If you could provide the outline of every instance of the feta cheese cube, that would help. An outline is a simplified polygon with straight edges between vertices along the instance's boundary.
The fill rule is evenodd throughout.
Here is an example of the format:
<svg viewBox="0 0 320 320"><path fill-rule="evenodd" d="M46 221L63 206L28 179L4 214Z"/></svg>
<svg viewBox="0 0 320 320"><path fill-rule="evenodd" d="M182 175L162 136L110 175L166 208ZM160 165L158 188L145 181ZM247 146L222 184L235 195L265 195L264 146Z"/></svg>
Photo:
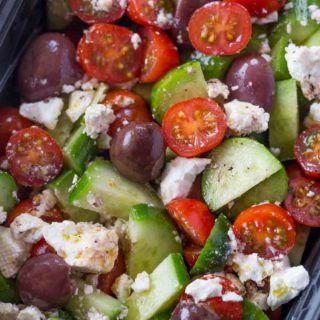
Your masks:
<svg viewBox="0 0 320 320"><path fill-rule="evenodd" d="M317 5L313 4L315 5L310 5L308 8L310 15L311 19L317 22L317 24L320 24L320 9Z"/></svg>
<svg viewBox="0 0 320 320"><path fill-rule="evenodd" d="M218 79L212 79L208 81L207 80L208 95L210 99L214 99L220 96L221 96L225 99L227 99L230 93L228 86L222 82Z"/></svg>
<svg viewBox="0 0 320 320"><path fill-rule="evenodd" d="M35 212L37 217L40 217L45 213L50 210L54 208L54 207L57 203L57 199L55 196L53 191L48 189L45 189L39 194L33 197L33 203L35 207L34 213Z"/></svg>
<svg viewBox="0 0 320 320"><path fill-rule="evenodd" d="M177 157L166 165L165 169L161 178L160 189L160 196L165 205L166 204L176 198L183 197L187 197L191 189L193 183L197 175L200 174L211 161L210 159L194 158L189 159L181 157Z"/></svg>
<svg viewBox="0 0 320 320"><path fill-rule="evenodd" d="M0 320L17 320L17 317L19 313L19 309L18 306L10 303L5 303L0 301Z"/></svg>
<svg viewBox="0 0 320 320"><path fill-rule="evenodd" d="M94 273L106 273L112 270L115 261L118 255L118 235L112 230L107 229L101 225L82 222L78 223L77 224L71 221L64 221L61 223L53 223L44 227L43 230L43 235L48 244L52 246L56 250L57 254L65 260L65 262L76 270L83 272Z"/></svg>
<svg viewBox="0 0 320 320"><path fill-rule="evenodd" d="M252 23L259 25L263 25L277 22L279 18L279 15L277 11L273 11L275 12L272 12L266 16L262 18L252 17Z"/></svg>
<svg viewBox="0 0 320 320"><path fill-rule="evenodd" d="M69 118L73 123L76 122L89 106L91 103L94 97L95 92L93 90L85 91L83 91L77 90L71 93L69 100L69 106L67 110L66 109L66 113Z"/></svg>
<svg viewBox="0 0 320 320"><path fill-rule="evenodd" d="M56 127L58 120L63 108L64 104L63 99L56 97L33 103L24 103L20 106L19 113L24 117L44 126L52 131Z"/></svg>
<svg viewBox="0 0 320 320"><path fill-rule="evenodd" d="M131 286L132 289L136 292L143 292L149 290L150 286L150 278L148 273L144 271L144 272L138 274L134 282Z"/></svg>
<svg viewBox="0 0 320 320"><path fill-rule="evenodd" d="M0 206L0 224L2 224L6 221L7 217L7 212L5 211L4 210L3 206Z"/></svg>
<svg viewBox="0 0 320 320"><path fill-rule="evenodd" d="M118 299L119 300L124 303L125 303L128 298L130 295L132 290L131 289L131 285L133 284L133 280L126 274L123 274L117 278L114 283L112 287L112 291Z"/></svg>
<svg viewBox="0 0 320 320"><path fill-rule="evenodd" d="M29 306L20 311L17 317L17 320L46 320L46 316L36 307L34 306Z"/></svg>

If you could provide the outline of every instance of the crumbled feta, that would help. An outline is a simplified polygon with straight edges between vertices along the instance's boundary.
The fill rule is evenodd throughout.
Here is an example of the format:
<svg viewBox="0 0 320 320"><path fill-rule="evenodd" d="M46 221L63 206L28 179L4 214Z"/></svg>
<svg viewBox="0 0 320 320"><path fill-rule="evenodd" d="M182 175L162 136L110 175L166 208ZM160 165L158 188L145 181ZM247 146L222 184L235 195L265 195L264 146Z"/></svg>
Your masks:
<svg viewBox="0 0 320 320"><path fill-rule="evenodd" d="M92 138L92 139L96 139L100 133L106 133L108 130L111 123L116 119L111 105L95 104L88 107L85 113L85 130L88 136Z"/></svg>
<svg viewBox="0 0 320 320"><path fill-rule="evenodd" d="M63 85L62 89L62 93L70 94L71 93L74 91L75 91L75 86L73 85Z"/></svg>
<svg viewBox="0 0 320 320"><path fill-rule="evenodd" d="M252 23L260 25L263 25L277 22L279 18L278 12L276 11L273 12L262 18L252 17Z"/></svg>
<svg viewBox="0 0 320 320"><path fill-rule="evenodd" d="M303 290L308 286L309 282L309 274L302 265L297 267L293 267L283 271L274 273L270 279L270 289L268 298L267 302L273 311L279 307L279 306L288 302L294 298Z"/></svg>
<svg viewBox="0 0 320 320"><path fill-rule="evenodd" d="M259 133L266 131L268 127L270 116L264 109L250 103L237 100L234 100L230 102L223 105L226 112L227 124L233 135L237 136L244 135L248 135L254 132Z"/></svg>
<svg viewBox="0 0 320 320"><path fill-rule="evenodd" d="M94 93L96 93L92 90L88 91L83 91L77 90L71 93L69 100L69 106L67 110L66 109L66 113L69 118L73 123L76 122L89 106L91 103L94 97Z"/></svg>
<svg viewBox="0 0 320 320"><path fill-rule="evenodd" d="M93 10L98 11L102 11L109 12L112 7L113 7L114 3L114 1L112 0L92 0L90 1L92 6Z"/></svg>
<svg viewBox="0 0 320 320"><path fill-rule="evenodd" d="M309 190L306 195L308 195L306 196L312 198L317 194L311 190Z"/></svg>
<svg viewBox="0 0 320 320"><path fill-rule="evenodd" d="M9 167L8 161L6 158L2 160L0 164L0 169L7 171Z"/></svg>
<svg viewBox="0 0 320 320"><path fill-rule="evenodd" d="M15 218L14 221L10 224L10 228L12 233L16 239L24 241L28 243L35 243L39 241L42 237L42 232L43 228L48 224L38 217L37 217L27 213L23 213Z"/></svg>
<svg viewBox="0 0 320 320"><path fill-rule="evenodd" d="M110 320L110 318L109 317L104 315L100 313L93 307L92 308L91 307L87 313L85 320Z"/></svg>
<svg viewBox="0 0 320 320"><path fill-rule="evenodd" d="M132 289L136 292L143 292L149 290L150 286L150 277L148 273L144 271L144 272L138 274L134 282L131 286Z"/></svg>
<svg viewBox="0 0 320 320"><path fill-rule="evenodd" d="M0 224L2 224L6 221L7 217L7 212L5 211L4 210L3 206L0 206Z"/></svg>
<svg viewBox="0 0 320 320"><path fill-rule="evenodd" d="M310 115L314 121L319 122L320 122L320 102L314 102L310 107Z"/></svg>
<svg viewBox="0 0 320 320"><path fill-rule="evenodd" d="M19 112L22 116L39 124L44 125L47 129L53 130L56 126L64 105L63 99L56 97L51 98L33 103L23 103L20 107Z"/></svg>
<svg viewBox="0 0 320 320"><path fill-rule="evenodd" d="M176 198L183 197L181 198L187 197L191 189L193 183L197 175L200 174L211 161L210 159L194 158L189 159L180 157L177 157L166 165L165 169L161 178L160 189L160 196L165 205L166 204Z"/></svg>
<svg viewBox="0 0 320 320"><path fill-rule="evenodd" d="M88 76L86 74L80 83L81 89L85 91L90 91L98 88L99 86L99 81L95 78L91 78Z"/></svg>
<svg viewBox="0 0 320 320"><path fill-rule="evenodd" d="M208 94L208 95L210 99L214 99L220 96L221 96L225 99L227 99L230 93L228 86L226 85L218 79L212 79L207 82Z"/></svg>
<svg viewBox="0 0 320 320"><path fill-rule="evenodd" d="M308 7L311 19L317 22L317 24L320 24L320 8L316 5L311 5Z"/></svg>
<svg viewBox="0 0 320 320"><path fill-rule="evenodd" d="M131 42L133 46L134 50L137 50L142 42L142 40L140 36L138 35L140 34L134 33L131 38Z"/></svg>
<svg viewBox="0 0 320 320"><path fill-rule="evenodd" d="M289 2L285 4L287 5L284 6L284 10L287 11L292 9L293 7L294 9L294 5L293 2Z"/></svg>
<svg viewBox="0 0 320 320"><path fill-rule="evenodd" d="M293 44L289 44L289 45L286 49L286 53L285 57L287 61L290 75L296 80L300 82L302 91L304 95L308 100L312 100L318 97L320 98L320 67L319 69L320 61L320 46L309 47L303 46L299 47Z"/></svg>
<svg viewBox="0 0 320 320"><path fill-rule="evenodd" d="M233 231L231 227L228 231L228 236L230 240L230 244L229 242L230 248L230 252L233 253L237 252L238 250L238 245L237 240Z"/></svg>
<svg viewBox="0 0 320 320"><path fill-rule="evenodd" d="M43 235L48 244L52 246L60 257L62 257L68 265L79 271L93 273L106 273L111 270L118 255L118 235L112 230L107 229L101 225L82 222L78 223L77 224L71 221L64 221L61 223L53 223L44 227L43 230Z"/></svg>
<svg viewBox="0 0 320 320"><path fill-rule="evenodd" d="M158 14L156 22L158 27L162 28L173 24L173 14L166 12L162 7Z"/></svg>
<svg viewBox="0 0 320 320"><path fill-rule="evenodd" d="M94 290L93 286L88 284L85 284L84 287L84 294L87 295L92 294Z"/></svg>
<svg viewBox="0 0 320 320"><path fill-rule="evenodd" d="M33 306L29 306L20 311L17 317L17 320L45 320L46 318L45 316L37 307Z"/></svg>
<svg viewBox="0 0 320 320"><path fill-rule="evenodd" d="M48 189L45 189L39 194L33 197L34 212L36 213L37 217L40 217L48 211L54 208L57 203L57 200L55 196L53 191Z"/></svg>
<svg viewBox="0 0 320 320"><path fill-rule="evenodd" d="M10 303L5 303L0 301L0 319L3 320L17 320L17 317L19 313L19 309L18 306Z"/></svg>
<svg viewBox="0 0 320 320"><path fill-rule="evenodd" d="M268 54L261 54L262 59L263 57L269 64L272 60L272 57Z"/></svg>
<svg viewBox="0 0 320 320"><path fill-rule="evenodd" d="M277 157L278 156L280 155L281 151L281 149L280 148L272 147L271 146L270 150L273 155Z"/></svg>
<svg viewBox="0 0 320 320"><path fill-rule="evenodd" d="M246 289L247 287L246 294L246 298L263 310L267 310L269 307L267 303L268 296L268 292L265 291L264 288L258 288L256 284L254 282L250 281L249 280L246 284Z"/></svg>
<svg viewBox="0 0 320 320"><path fill-rule="evenodd" d="M260 46L259 53L262 54L267 54L271 52L271 47L270 49L269 41L268 39L264 39L261 43L261 48Z"/></svg>
<svg viewBox="0 0 320 320"><path fill-rule="evenodd" d="M132 290L131 289L131 285L133 284L133 280L126 274L123 274L117 278L114 283L112 287L112 291L118 299L120 301L124 303L130 295Z"/></svg>

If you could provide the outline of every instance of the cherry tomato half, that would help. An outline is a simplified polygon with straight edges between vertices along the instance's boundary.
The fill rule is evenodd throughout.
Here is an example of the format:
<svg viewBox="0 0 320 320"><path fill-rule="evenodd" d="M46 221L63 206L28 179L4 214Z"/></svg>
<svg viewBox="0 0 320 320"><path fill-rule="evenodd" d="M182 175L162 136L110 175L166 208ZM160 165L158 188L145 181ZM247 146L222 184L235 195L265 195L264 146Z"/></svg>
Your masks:
<svg viewBox="0 0 320 320"><path fill-rule="evenodd" d="M119 89L115 89L108 92L105 99L103 103L111 105L115 115L116 119L110 126L108 133L113 138L121 129L127 125L132 122L141 123L146 123L152 121L152 117L150 112L145 101L138 95L134 93L127 90Z"/></svg>
<svg viewBox="0 0 320 320"><path fill-rule="evenodd" d="M262 204L250 208L242 212L234 222L233 229L235 235L244 245L243 251L245 254L258 253L260 256L268 259L281 254L287 255L294 245L296 235L294 221L286 210L274 204Z"/></svg>
<svg viewBox="0 0 320 320"><path fill-rule="evenodd" d="M246 47L251 38L252 30L251 16L250 15L246 8L236 3L232 3L212 2L196 10L192 16L189 23L189 38L194 48L206 55L232 55L237 53Z"/></svg>
<svg viewBox="0 0 320 320"><path fill-rule="evenodd" d="M37 242L33 244L30 250L30 253L31 257L37 256L50 253L56 253L56 251L46 242L44 238L42 238Z"/></svg>
<svg viewBox="0 0 320 320"><path fill-rule="evenodd" d="M23 186L38 187L42 186L56 177L63 167L63 154L60 147L50 135L45 131L36 127L33 127L21 130L11 136L7 145L6 152L10 172L19 184Z"/></svg>
<svg viewBox="0 0 320 320"><path fill-rule="evenodd" d="M224 2L235 2L240 4L244 6L249 11L252 16L257 17L263 17L275 11L277 11L284 7L285 3L286 4L287 0L224 0Z"/></svg>
<svg viewBox="0 0 320 320"><path fill-rule="evenodd" d="M5 149L11 135L17 131L21 130L22 129L30 127L32 124L32 122L25 118L20 115L18 109L13 107L1 107L0 112L0 138L1 136L0 143L0 156L3 156L5 153Z"/></svg>
<svg viewBox="0 0 320 320"><path fill-rule="evenodd" d="M153 26L158 27L162 29L169 29L172 27L173 23L174 5L172 0L128 0L127 13L131 20L138 24L145 26Z"/></svg>
<svg viewBox="0 0 320 320"><path fill-rule="evenodd" d="M312 227L320 227L320 183L305 177L301 176L289 180L289 187L288 194L284 203L285 207L292 216L294 220L302 224Z"/></svg>
<svg viewBox="0 0 320 320"><path fill-rule="evenodd" d="M142 63L143 47L139 42L141 39L130 30L128 28L110 24L95 24L87 31L80 41L78 47L78 51L79 63L87 74L100 80L112 83L126 83L138 77L141 73Z"/></svg>
<svg viewBox="0 0 320 320"><path fill-rule="evenodd" d="M176 104L169 108L164 117L162 125L164 136L167 144L177 155L185 157L194 157L211 150L222 142L227 128L226 124L225 115L219 105L213 100L202 98L195 98Z"/></svg>
<svg viewBox="0 0 320 320"><path fill-rule="evenodd" d="M162 78L168 71L178 66L179 64L179 56L177 48L169 37L162 31L153 27L147 27L140 30L139 33L143 41L144 45L144 64L140 78L140 82L145 83L150 83L155 82Z"/></svg>
<svg viewBox="0 0 320 320"><path fill-rule="evenodd" d="M294 147L294 151L295 157L302 168L305 174L312 177L320 178L320 126L314 126L302 132L297 139Z"/></svg>
<svg viewBox="0 0 320 320"><path fill-rule="evenodd" d="M201 252L202 248L202 247L194 245L195 244L190 244L183 248L183 254L184 258L188 265L190 269L193 267L197 260Z"/></svg>
<svg viewBox="0 0 320 320"><path fill-rule="evenodd" d="M208 237L214 225L214 219L208 208L205 204L200 201L192 199L175 199L170 202L166 205L166 209L171 217L174 221L178 228L182 231L196 244L202 246L205 244Z"/></svg>
<svg viewBox="0 0 320 320"><path fill-rule="evenodd" d="M104 6L103 10L97 8L93 3L97 3L99 1L81 0L68 0L70 6L73 11L80 19L86 23L90 24L99 23L111 23L119 19L124 15L127 5L127 0L121 0L105 1L106 5Z"/></svg>

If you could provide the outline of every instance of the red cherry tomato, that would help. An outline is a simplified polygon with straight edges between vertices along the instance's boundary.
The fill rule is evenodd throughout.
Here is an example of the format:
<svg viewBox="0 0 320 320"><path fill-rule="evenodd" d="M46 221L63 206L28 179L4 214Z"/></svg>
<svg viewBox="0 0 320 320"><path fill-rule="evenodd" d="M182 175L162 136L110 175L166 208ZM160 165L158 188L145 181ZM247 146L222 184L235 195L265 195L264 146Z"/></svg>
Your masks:
<svg viewBox="0 0 320 320"><path fill-rule="evenodd" d="M202 98L195 98L176 104L169 108L164 117L162 125L164 136L167 144L177 155L184 157L195 157L203 153L211 150L222 142L227 128L226 124L225 115L219 105L213 100Z"/></svg>
<svg viewBox="0 0 320 320"><path fill-rule="evenodd" d="M245 254L258 253L260 256L268 259L276 256L280 254L287 255L293 247L295 243L295 239L296 235L294 222L292 218L286 210L274 204L262 204L250 208L242 212L234 222L233 229L235 235L244 245L243 251Z"/></svg>
<svg viewBox="0 0 320 320"><path fill-rule="evenodd" d="M152 117L150 112L147 106L145 101L138 95L134 93L127 90L119 89L115 89L108 92L104 101L104 104L110 104L114 112L116 119L110 126L109 129L108 134L113 137L125 126L132 122L141 123L146 123L152 121Z"/></svg>
<svg viewBox="0 0 320 320"><path fill-rule="evenodd" d="M28 199L21 202L16 206L13 209L8 216L6 223L6 227L7 225L9 227L11 223L15 220L15 218L24 213L27 213L33 215L37 215L37 206L32 199ZM41 219L48 223L57 222L62 222L64 219L63 215L60 210L59 211L56 207L46 211L41 217Z"/></svg>
<svg viewBox="0 0 320 320"><path fill-rule="evenodd" d="M147 27L140 30L139 33L143 41L144 45L144 64L140 78L140 82L145 83L150 83L155 82L162 78L168 71L178 66L179 64L179 56L177 48L169 37L162 31L156 28L152 27Z"/></svg>
<svg viewBox="0 0 320 320"><path fill-rule="evenodd" d="M312 177L320 178L320 126L314 126L302 132L297 139L294 147L294 151L295 157L302 168L305 174Z"/></svg>
<svg viewBox="0 0 320 320"><path fill-rule="evenodd" d="M10 172L19 184L23 186L40 187L52 180L59 174L63 166L63 154L60 147L50 135L45 131L39 128L33 127L21 130L11 136L7 145L6 152Z"/></svg>
<svg viewBox="0 0 320 320"><path fill-rule="evenodd" d="M246 47L251 38L252 30L251 16L250 15L246 8L236 3L232 3L212 2L196 10L192 16L189 23L189 38L194 48L206 55L232 55L238 53Z"/></svg>
<svg viewBox="0 0 320 320"><path fill-rule="evenodd" d="M305 177L301 176L289 180L289 191L284 204L289 213L292 215L293 219L302 224L312 227L320 227L320 183Z"/></svg>
<svg viewBox="0 0 320 320"><path fill-rule="evenodd" d="M143 47L139 42L140 38L127 28L109 24L95 24L87 31L80 41L78 47L78 51L79 63L87 74L100 80L112 83L126 83L140 76L142 65L142 53Z"/></svg>
<svg viewBox="0 0 320 320"><path fill-rule="evenodd" d="M30 127L32 124L32 122L25 118L20 115L18 109L13 107L1 107L0 112L0 138L1 136L0 143L0 156L3 156L5 153L5 149L9 139L12 134L22 129Z"/></svg>
<svg viewBox="0 0 320 320"><path fill-rule="evenodd" d="M46 242L44 238L42 238L37 242L33 244L30 250L30 253L31 257L37 256L49 253L56 253L56 251Z"/></svg>
<svg viewBox="0 0 320 320"><path fill-rule="evenodd" d="M301 168L295 163L291 163L287 165L285 169L286 169L287 174L290 180L301 177L305 177L305 176Z"/></svg>
<svg viewBox="0 0 320 320"><path fill-rule="evenodd" d="M251 15L257 17L263 17L275 11L277 11L284 7L285 3L286 4L287 0L224 0L224 2L235 2L240 4L247 8Z"/></svg>
<svg viewBox="0 0 320 320"><path fill-rule="evenodd" d="M128 0L127 13L131 20L138 24L145 26L153 26L158 27L162 29L170 29L173 23L174 5L172 0Z"/></svg>
<svg viewBox="0 0 320 320"><path fill-rule="evenodd" d="M191 244L192 245L187 245L183 250L183 254L184 258L188 265L190 269L193 267L197 260L201 252L202 248L202 247Z"/></svg>
<svg viewBox="0 0 320 320"><path fill-rule="evenodd" d="M68 0L70 6L73 11L80 19L86 23L90 24L99 23L111 23L118 20L124 15L127 5L127 0L116 0L110 1L111 5L104 8L108 10L99 10L93 5L94 1L84 0Z"/></svg>
<svg viewBox="0 0 320 320"><path fill-rule="evenodd" d="M182 231L196 244L202 246L205 244L208 237L214 225L214 219L208 208L205 204L200 201L192 199L176 199L171 201L166 205L166 209L171 217L174 221L178 228Z"/></svg>

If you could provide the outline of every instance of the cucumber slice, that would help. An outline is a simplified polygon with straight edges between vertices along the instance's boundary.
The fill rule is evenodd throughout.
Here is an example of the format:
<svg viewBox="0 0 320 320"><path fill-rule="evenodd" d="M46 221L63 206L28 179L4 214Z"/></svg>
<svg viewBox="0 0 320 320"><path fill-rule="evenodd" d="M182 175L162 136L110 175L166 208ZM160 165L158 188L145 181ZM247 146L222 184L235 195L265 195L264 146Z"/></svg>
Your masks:
<svg viewBox="0 0 320 320"><path fill-rule="evenodd" d="M268 316L258 307L253 303L250 301L246 299L244 299L242 303L243 311L242 319L245 320L269 320Z"/></svg>
<svg viewBox="0 0 320 320"><path fill-rule="evenodd" d="M18 187L15 181L11 175L6 172L0 171L0 206L2 206L4 211L8 212L12 210L14 206L18 203L17 193L18 189Z"/></svg>
<svg viewBox="0 0 320 320"><path fill-rule="evenodd" d="M158 82L154 86L151 93L151 109L154 117L158 123L161 123L165 113L169 108L171 106L182 101L194 98L201 97L208 98L207 85L202 72L200 63L197 61L191 61L174 69L168 73Z"/></svg>
<svg viewBox="0 0 320 320"><path fill-rule="evenodd" d="M171 307L170 309L160 313L160 314L157 315L151 318L153 319L150 320L170 320L171 318L172 312L173 314L173 310Z"/></svg>
<svg viewBox="0 0 320 320"><path fill-rule="evenodd" d="M65 145L67 141L70 137L73 127L73 125L71 121L68 117L65 112L63 112L59 119L59 120L54 130L49 130L49 134L54 138L61 148Z"/></svg>
<svg viewBox="0 0 320 320"><path fill-rule="evenodd" d="M202 190L203 196L207 204L212 211L216 211L244 194L249 190L271 176L282 168L281 164L271 153L265 146L249 138L232 138L226 140L218 147L213 150L210 155L212 159L212 164L204 171L202 179Z"/></svg>
<svg viewBox="0 0 320 320"><path fill-rule="evenodd" d="M269 142L271 147L280 149L280 153L278 157L281 161L294 159L293 149L295 141L299 133L299 110L297 90L297 84L295 80L292 79L279 82L276 83L276 89L275 100L270 118L269 127Z"/></svg>
<svg viewBox="0 0 320 320"><path fill-rule="evenodd" d="M300 265L302 260L303 254L305 250L308 239L311 229L310 227L300 224L296 223L295 225L296 229L296 240L294 248L290 251L289 256L290 262L292 266L298 266Z"/></svg>
<svg viewBox="0 0 320 320"><path fill-rule="evenodd" d="M111 215L119 218L128 219L131 207L137 204L146 203L158 207L162 207L163 205L151 188L147 186L133 182L121 176L113 167L110 161L96 160L90 165L88 167L86 171L70 194L69 200L71 204L81 208L97 212L108 217ZM93 200L97 200L96 204Z"/></svg>
<svg viewBox="0 0 320 320"><path fill-rule="evenodd" d="M171 253L178 253L182 252L182 248L180 239L176 239L177 233L176 229L172 222L167 217L165 210L151 207L145 204L141 204L133 207L130 213L128 226L129 250L126 254L127 270L129 275L134 279L138 273L145 271L151 273L157 265L167 257Z"/></svg>
<svg viewBox="0 0 320 320"><path fill-rule="evenodd" d="M14 280L10 279L6 279L0 272L0 301L10 303L18 303L20 302L20 298L16 290L16 286Z"/></svg>
<svg viewBox="0 0 320 320"><path fill-rule="evenodd" d="M303 43L303 45L309 47L316 46L320 46L320 29L316 32L309 38Z"/></svg>
<svg viewBox="0 0 320 320"><path fill-rule="evenodd" d="M287 80L291 78L289 72L287 62L285 58L286 50L285 50L288 45L289 45L289 41L288 37L281 37L280 39L275 46L272 51L272 60L271 64L274 76L276 81Z"/></svg>
<svg viewBox="0 0 320 320"><path fill-rule="evenodd" d="M230 250L228 231L231 225L227 218L223 214L219 214L221 215L216 219L215 224L207 240L205 245L200 254L195 264L189 273L192 275L196 275L215 272L222 271L227 261Z"/></svg>
<svg viewBox="0 0 320 320"><path fill-rule="evenodd" d="M141 293L134 292L127 300L128 312L127 320L146 320L150 319L157 314L169 308L175 304L183 290L190 280L181 254L171 254L154 270L150 276L151 285L149 290Z"/></svg>
<svg viewBox="0 0 320 320"><path fill-rule="evenodd" d="M69 203L69 193L73 187L74 181L76 181L77 175L73 171L69 170L64 172L47 186L49 189L53 190L58 200L58 205L60 209L65 215L69 219L76 222L99 222L99 214L96 212L83 209L76 207Z"/></svg>
<svg viewBox="0 0 320 320"><path fill-rule="evenodd" d="M75 319L79 320L88 319L87 315L91 308L112 320L120 319L121 315L125 314L127 309L121 302L114 298L94 288L92 293L86 294L84 291L85 282L81 280L77 280L78 294L73 296L72 297L65 308Z"/></svg>
<svg viewBox="0 0 320 320"><path fill-rule="evenodd" d="M62 310L59 310L58 312L58 316L50 317L49 316L48 320L73 320L73 318L66 312Z"/></svg>
<svg viewBox="0 0 320 320"><path fill-rule="evenodd" d="M80 175L84 172L88 162L93 159L95 155L97 150L96 145L96 141L90 138L84 131L85 127L81 125L72 135L67 143L63 149L65 158L66 165L73 170L79 175Z"/></svg>
<svg viewBox="0 0 320 320"><path fill-rule="evenodd" d="M233 222L241 212L248 208L252 206L263 202L268 201L272 203L279 202L283 202L287 194L288 188L288 179L287 174L284 168L283 168L271 176L248 191L238 199L235 200L232 206L224 208L223 212L229 217Z"/></svg>

